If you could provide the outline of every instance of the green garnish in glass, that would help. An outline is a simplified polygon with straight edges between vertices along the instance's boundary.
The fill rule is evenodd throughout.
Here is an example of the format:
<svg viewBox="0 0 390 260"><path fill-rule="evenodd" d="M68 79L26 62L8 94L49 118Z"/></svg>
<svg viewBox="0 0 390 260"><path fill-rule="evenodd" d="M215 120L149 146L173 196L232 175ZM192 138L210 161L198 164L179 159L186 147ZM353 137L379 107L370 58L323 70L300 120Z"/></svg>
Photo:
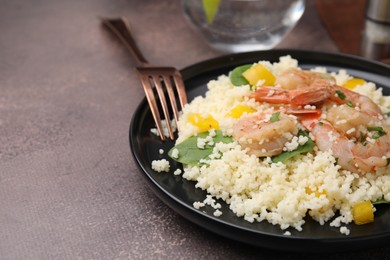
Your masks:
<svg viewBox="0 0 390 260"><path fill-rule="evenodd" d="M205 12L208 23L211 24L214 20L216 14L220 3L220 0L202 0L203 8Z"/></svg>

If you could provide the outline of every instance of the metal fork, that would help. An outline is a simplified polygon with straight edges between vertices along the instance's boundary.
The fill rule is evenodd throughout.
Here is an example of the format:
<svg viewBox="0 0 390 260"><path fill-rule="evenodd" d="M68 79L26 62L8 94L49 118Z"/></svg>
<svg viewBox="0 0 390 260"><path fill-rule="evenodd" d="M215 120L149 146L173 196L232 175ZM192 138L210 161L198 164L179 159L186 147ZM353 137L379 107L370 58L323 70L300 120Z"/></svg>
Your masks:
<svg viewBox="0 0 390 260"><path fill-rule="evenodd" d="M176 97L180 100L181 109L187 102L187 98L182 78L180 72L176 69L172 67L161 67L150 65L144 57L138 47L131 33L129 24L125 18L102 18L103 24L105 25L118 37L131 53L137 64L136 68L141 82L145 92L147 100L159 134L162 141L166 140L164 132L158 104L155 92L157 93L163 113L170 139L174 140L174 136L171 124L170 110L173 112L174 118L177 125L179 115ZM167 99L165 93L167 93L169 98L171 107L168 110Z"/></svg>

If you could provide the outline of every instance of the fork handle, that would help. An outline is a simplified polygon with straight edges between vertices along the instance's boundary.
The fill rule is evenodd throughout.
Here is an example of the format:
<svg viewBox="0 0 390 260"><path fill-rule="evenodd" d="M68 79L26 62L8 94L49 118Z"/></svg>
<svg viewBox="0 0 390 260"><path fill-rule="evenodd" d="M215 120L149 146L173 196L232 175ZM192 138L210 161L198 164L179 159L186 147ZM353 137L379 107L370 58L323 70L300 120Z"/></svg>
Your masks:
<svg viewBox="0 0 390 260"><path fill-rule="evenodd" d="M126 19L122 17L121 18L111 19L106 18L102 18L104 24L120 39L125 46L130 52L135 60L138 66L142 67L148 64L147 60L145 59L137 45L131 33L130 26Z"/></svg>

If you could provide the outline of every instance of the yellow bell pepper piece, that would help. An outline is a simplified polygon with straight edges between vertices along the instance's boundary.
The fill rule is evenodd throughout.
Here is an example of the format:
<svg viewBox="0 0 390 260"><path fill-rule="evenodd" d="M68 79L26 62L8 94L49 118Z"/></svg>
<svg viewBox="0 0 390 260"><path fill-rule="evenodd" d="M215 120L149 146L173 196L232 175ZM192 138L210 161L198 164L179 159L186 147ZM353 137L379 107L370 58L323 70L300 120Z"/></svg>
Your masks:
<svg viewBox="0 0 390 260"><path fill-rule="evenodd" d="M372 204L371 201L365 201L358 203L353 206L352 211L353 217L355 224L360 225L372 222L374 221L374 209Z"/></svg>
<svg viewBox="0 0 390 260"><path fill-rule="evenodd" d="M219 130L219 123L210 115L206 116L208 117L203 117L201 114L197 113L192 113L194 114L190 114L188 120L189 118L190 123L197 127L198 127L200 132L205 132L210 130L211 129Z"/></svg>
<svg viewBox="0 0 390 260"><path fill-rule="evenodd" d="M264 80L263 86L274 86L275 84L275 77L270 70L267 69L264 65L260 64L255 64L247 70L243 72L243 76L251 85L256 86L257 86L257 84L260 80Z"/></svg>
<svg viewBox="0 0 390 260"><path fill-rule="evenodd" d="M251 113L256 112L256 110L248 106L244 105L238 105L234 107L228 115L229 116L236 119L240 118L244 113Z"/></svg>
<svg viewBox="0 0 390 260"><path fill-rule="evenodd" d="M351 90L355 88L356 86L365 84L366 82L365 80L358 78L352 78L347 81L342 85L343 87Z"/></svg>

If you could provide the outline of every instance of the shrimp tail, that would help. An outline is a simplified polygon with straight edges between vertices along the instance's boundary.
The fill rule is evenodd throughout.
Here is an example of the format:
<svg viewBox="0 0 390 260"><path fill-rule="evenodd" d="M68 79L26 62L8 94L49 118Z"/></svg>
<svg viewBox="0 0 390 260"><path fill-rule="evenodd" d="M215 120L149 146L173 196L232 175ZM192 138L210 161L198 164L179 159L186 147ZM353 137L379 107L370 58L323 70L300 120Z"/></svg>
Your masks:
<svg viewBox="0 0 390 260"><path fill-rule="evenodd" d="M297 106L310 104L314 104L325 100L329 98L330 92L327 87L308 87L292 90L287 90L277 87L261 87L249 96L259 102L265 102L275 104L289 104Z"/></svg>
<svg viewBox="0 0 390 260"><path fill-rule="evenodd" d="M281 88L264 86L258 89L249 96L250 98L254 98L257 102L265 102L273 104L288 104L290 103L290 99L289 92Z"/></svg>
<svg viewBox="0 0 390 260"><path fill-rule="evenodd" d="M324 101L329 98L330 94L330 91L325 87L306 87L308 88L299 89L292 91L291 96L291 104L299 105L316 104L316 103Z"/></svg>
<svg viewBox="0 0 390 260"><path fill-rule="evenodd" d="M315 118L317 119L321 115L322 111L321 109L298 109L290 108L286 110L287 115L288 114L291 114L296 116L303 120L311 118Z"/></svg>

